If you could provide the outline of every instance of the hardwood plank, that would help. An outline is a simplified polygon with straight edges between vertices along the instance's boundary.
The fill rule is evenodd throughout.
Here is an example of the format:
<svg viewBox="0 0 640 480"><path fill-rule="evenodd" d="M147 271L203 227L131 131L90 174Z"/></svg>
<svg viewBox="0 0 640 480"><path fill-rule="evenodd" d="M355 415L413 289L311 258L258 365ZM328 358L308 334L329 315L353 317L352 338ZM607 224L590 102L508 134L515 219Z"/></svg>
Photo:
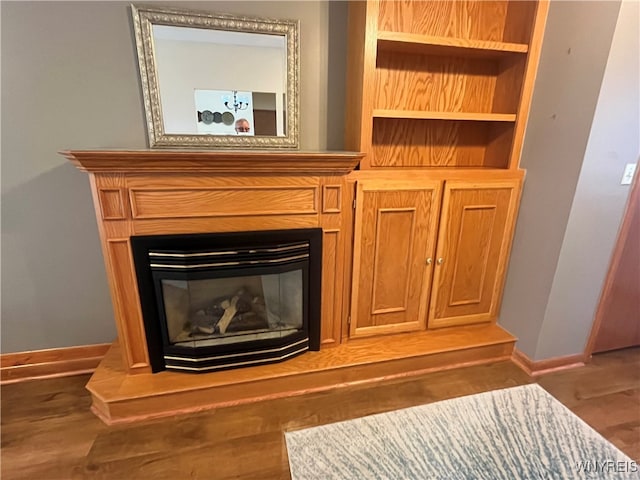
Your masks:
<svg viewBox="0 0 640 480"><path fill-rule="evenodd" d="M91 401L86 395L86 384L91 375L82 374L71 377L64 377L42 380L32 380L14 384L2 388L2 414L1 421L4 428L8 423L8 419L15 423L32 418L49 419L67 416L75 411L87 411ZM46 385L47 388L39 389L39 385ZM23 399L29 398L28 403Z"/></svg>
<svg viewBox="0 0 640 480"><path fill-rule="evenodd" d="M531 382L530 378L511 362L501 362L364 385L355 385L337 390L310 394L125 425L106 427L87 410L90 398L83 387L87 375L25 382L2 386L2 461L0 466L2 478L23 479L45 478L55 480L95 478L108 480L197 478L222 480L231 479L290 479L284 444L284 432L501 388L506 388ZM581 368L544 375L536 381L632 458L640 461L640 383L639 372L640 348L595 355L592 362Z"/></svg>
<svg viewBox="0 0 640 480"><path fill-rule="evenodd" d="M90 457L85 464L75 469L74 473L82 478L90 474L92 478L136 479L145 480L152 478L180 479L185 478L197 479L250 478L269 478L262 476L267 472L286 472L288 465L282 432L266 434L245 436L239 439L226 439L220 436L217 441L203 444L198 437L193 437L170 455L165 451L134 457L103 462L100 458ZM261 455L256 458L256 452L269 451L271 455Z"/></svg>
<svg viewBox="0 0 640 480"><path fill-rule="evenodd" d="M634 460L640 463L640 348L632 348L593 356L592 361L581 368L545 374L539 377L536 381L586 422Z"/></svg>

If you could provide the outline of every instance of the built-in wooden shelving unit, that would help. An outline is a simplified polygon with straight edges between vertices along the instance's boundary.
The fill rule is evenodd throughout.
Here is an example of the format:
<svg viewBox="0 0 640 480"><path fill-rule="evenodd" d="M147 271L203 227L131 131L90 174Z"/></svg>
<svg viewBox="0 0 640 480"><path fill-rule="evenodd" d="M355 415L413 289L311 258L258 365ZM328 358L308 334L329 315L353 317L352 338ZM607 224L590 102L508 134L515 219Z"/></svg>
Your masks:
<svg viewBox="0 0 640 480"><path fill-rule="evenodd" d="M368 152L360 168L425 167L477 167L489 169L517 169L535 69L547 5L536 1L477 0L401 2L382 0L371 0L352 7L350 23L353 37L360 37L360 49L350 49L354 65L349 76L349 98L358 98L360 108L347 110L347 148Z"/></svg>
<svg viewBox="0 0 640 480"><path fill-rule="evenodd" d="M355 210L350 329L350 337L364 337L403 332L416 332L481 323L491 323L497 320L524 172L518 167L548 4L545 0L428 0L414 1L368 0L350 3L350 48L346 148L367 152L359 170L348 175L355 185Z"/></svg>

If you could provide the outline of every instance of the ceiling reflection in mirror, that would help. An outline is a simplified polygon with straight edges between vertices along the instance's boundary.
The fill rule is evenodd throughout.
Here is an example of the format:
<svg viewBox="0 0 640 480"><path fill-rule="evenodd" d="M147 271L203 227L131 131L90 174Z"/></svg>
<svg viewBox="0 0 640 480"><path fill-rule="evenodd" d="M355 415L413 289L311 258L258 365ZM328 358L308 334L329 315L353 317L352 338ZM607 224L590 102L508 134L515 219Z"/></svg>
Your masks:
<svg viewBox="0 0 640 480"><path fill-rule="evenodd" d="M132 7L150 143L152 147L192 146L197 147L210 146L234 148L297 148L298 137L297 126L298 99L297 94L297 22L148 8Z"/></svg>

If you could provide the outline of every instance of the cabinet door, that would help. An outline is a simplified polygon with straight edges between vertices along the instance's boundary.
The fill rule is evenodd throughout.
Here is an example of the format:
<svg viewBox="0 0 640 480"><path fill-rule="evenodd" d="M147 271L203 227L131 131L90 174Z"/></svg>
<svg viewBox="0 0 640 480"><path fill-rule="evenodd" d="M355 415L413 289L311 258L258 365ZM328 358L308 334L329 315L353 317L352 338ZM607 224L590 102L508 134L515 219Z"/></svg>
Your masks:
<svg viewBox="0 0 640 480"><path fill-rule="evenodd" d="M356 197L356 217L354 237L354 262L350 336L360 336L416 330L426 328L427 301L433 266L431 259L434 251L441 190L441 181L404 182L400 183L381 180L366 180L358 183Z"/></svg>
<svg viewBox="0 0 640 480"><path fill-rule="evenodd" d="M495 319L501 297L507 259L510 248L521 184L519 179L501 181L489 181L478 183L459 181L446 182L434 272L433 289L430 305L429 328L491 321Z"/></svg>

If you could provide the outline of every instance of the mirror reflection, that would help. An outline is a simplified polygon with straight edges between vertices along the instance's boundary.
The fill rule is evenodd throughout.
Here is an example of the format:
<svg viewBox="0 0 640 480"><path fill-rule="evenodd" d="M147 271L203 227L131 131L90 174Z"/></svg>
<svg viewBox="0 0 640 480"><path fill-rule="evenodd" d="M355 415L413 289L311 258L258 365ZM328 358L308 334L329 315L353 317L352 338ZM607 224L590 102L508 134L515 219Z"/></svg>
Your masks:
<svg viewBox="0 0 640 480"><path fill-rule="evenodd" d="M298 22L288 20L275 20L161 8L132 7L150 147L195 146L279 148L298 148L297 118L298 114Z"/></svg>
<svg viewBox="0 0 640 480"><path fill-rule="evenodd" d="M156 64L165 133L182 134L284 136L286 129L286 45L285 36L211 30L161 25L152 25Z"/></svg>

